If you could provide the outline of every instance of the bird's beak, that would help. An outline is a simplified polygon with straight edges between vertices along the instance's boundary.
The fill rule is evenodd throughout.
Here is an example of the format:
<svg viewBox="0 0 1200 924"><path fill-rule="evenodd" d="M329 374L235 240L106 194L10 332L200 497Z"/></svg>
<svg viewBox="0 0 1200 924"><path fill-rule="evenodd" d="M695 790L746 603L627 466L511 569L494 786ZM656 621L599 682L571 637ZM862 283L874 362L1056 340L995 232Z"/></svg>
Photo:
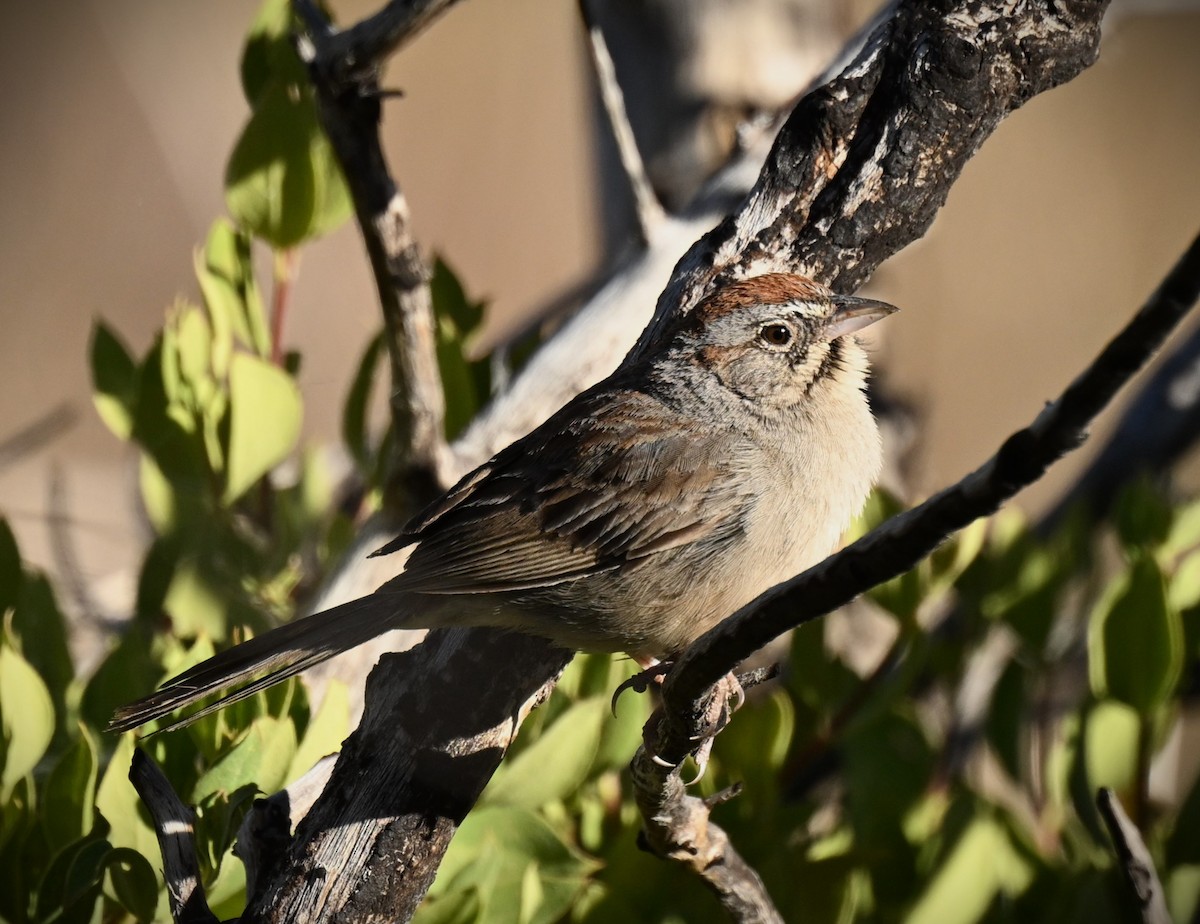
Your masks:
<svg viewBox="0 0 1200 924"><path fill-rule="evenodd" d="M824 333L827 339L832 340L861 330L871 324L899 310L894 306L884 302L872 299L836 294L830 297L835 310L825 324Z"/></svg>

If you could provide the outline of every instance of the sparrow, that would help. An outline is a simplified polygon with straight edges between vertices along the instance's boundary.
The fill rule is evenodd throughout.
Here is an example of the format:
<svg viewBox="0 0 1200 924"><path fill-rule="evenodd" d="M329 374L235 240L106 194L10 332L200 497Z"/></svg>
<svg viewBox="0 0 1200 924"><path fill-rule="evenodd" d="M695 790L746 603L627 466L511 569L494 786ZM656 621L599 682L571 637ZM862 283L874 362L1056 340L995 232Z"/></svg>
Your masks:
<svg viewBox="0 0 1200 924"><path fill-rule="evenodd" d="M540 426L471 472L419 514L374 555L412 549L402 571L371 594L276 628L195 665L143 699L117 709L109 729L130 730L219 692L225 696L161 730L175 729L393 629L493 626L542 636L566 648L592 652L627 652L644 666L674 658L710 628L773 585L796 575L831 553L872 487L881 467L881 442L865 393L869 359L854 334L897 309L881 301L842 295L798 274L766 274L723 285L670 325L654 347L628 359L608 378L576 396Z"/></svg>

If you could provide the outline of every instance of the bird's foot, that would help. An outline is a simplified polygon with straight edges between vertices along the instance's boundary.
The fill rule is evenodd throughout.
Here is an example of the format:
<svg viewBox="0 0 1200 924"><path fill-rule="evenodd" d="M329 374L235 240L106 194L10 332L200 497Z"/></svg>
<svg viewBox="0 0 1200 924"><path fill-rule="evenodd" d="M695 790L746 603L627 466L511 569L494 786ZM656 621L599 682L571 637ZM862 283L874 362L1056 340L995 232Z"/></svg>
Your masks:
<svg viewBox="0 0 1200 924"><path fill-rule="evenodd" d="M610 705L613 714L615 717L618 699L625 690L631 689L638 693L644 693L655 684L661 684L665 678L673 663L669 661L661 662L656 659L648 659L644 660L639 658L637 662L644 668L618 685L613 694Z"/></svg>
<svg viewBox="0 0 1200 924"><path fill-rule="evenodd" d="M742 683L737 675L729 673L714 686L715 694L709 701L704 718L707 732L696 739L699 743L691 755L697 767L696 775L687 785L694 785L704 776L717 734L728 724L733 714L745 702L745 691Z"/></svg>

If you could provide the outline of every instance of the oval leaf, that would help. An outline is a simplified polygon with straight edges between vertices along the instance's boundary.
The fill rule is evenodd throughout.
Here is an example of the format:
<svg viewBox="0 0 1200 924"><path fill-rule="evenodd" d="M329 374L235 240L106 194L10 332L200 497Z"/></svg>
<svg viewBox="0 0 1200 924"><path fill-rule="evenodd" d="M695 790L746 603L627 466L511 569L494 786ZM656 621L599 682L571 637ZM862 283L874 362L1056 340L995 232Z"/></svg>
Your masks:
<svg viewBox="0 0 1200 924"><path fill-rule="evenodd" d="M237 499L292 451L299 437L302 415L301 399L294 381L280 368L269 362L245 353L238 353L231 358L229 383L230 397L230 423L224 498L227 503Z"/></svg>
<svg viewBox="0 0 1200 924"><path fill-rule="evenodd" d="M1094 611L1089 628L1089 669L1092 688L1098 697L1109 696L1127 704L1144 715L1165 701L1179 680L1183 658L1183 631L1179 615L1168 603L1164 578L1155 560L1148 555L1135 560L1129 572L1111 583Z"/></svg>
<svg viewBox="0 0 1200 924"><path fill-rule="evenodd" d="M0 794L6 799L14 784L32 771L45 753L52 739L55 727L55 714L52 700L45 684L27 660L6 644L0 644L0 724L4 739L4 765L0 780Z"/></svg>

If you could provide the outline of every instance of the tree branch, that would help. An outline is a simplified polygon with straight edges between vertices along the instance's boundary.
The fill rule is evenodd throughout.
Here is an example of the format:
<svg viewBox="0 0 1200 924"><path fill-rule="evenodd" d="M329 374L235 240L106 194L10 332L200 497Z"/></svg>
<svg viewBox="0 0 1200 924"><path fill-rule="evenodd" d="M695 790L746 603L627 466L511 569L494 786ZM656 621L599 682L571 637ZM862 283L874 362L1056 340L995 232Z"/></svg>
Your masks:
<svg viewBox="0 0 1200 924"><path fill-rule="evenodd" d="M895 517L849 546L795 578L768 591L698 640L673 668L664 686L664 717L658 721L657 754L676 764L691 750L690 738L700 729L693 717L701 715L708 689L746 657L779 635L843 605L864 591L909 570L956 531L989 514L1023 488L1037 480L1051 464L1083 443L1091 421L1144 364L1200 297L1200 239L1195 239L1142 309L1056 401L1048 405L1029 426L1011 435L983 466L919 506Z"/></svg>
<svg viewBox="0 0 1200 924"><path fill-rule="evenodd" d="M623 95L603 31L593 14L592 5L596 0L579 0L579 7L589 41L589 47L599 92L618 151L635 203L635 211L641 242L646 247L650 246L665 218L665 212L652 187L627 114Z"/></svg>
<svg viewBox="0 0 1200 924"><path fill-rule="evenodd" d="M803 271L845 290L860 284L881 261L924 232L964 164L1004 116L1034 94L1074 76L1095 58L1103 0L1075 0L1018 7L982 0L905 5L873 35L846 72L800 101L780 133L754 190L717 229L694 244L658 301L657 316L641 342L650 342L668 313L689 309L709 287L725 279L773 270ZM545 690L567 657L535 639L508 636L503 648L487 633L438 633L420 650L381 666L370 681L370 701L363 727L347 745L328 788L298 829L284 861L252 905L257 920L312 920L316 903L331 915L333 889L348 902L368 893L405 913L414 906L437 867L450 832L490 775L508 738L490 737L472 706L509 710L504 734L511 738L527 705ZM338 36L314 25L310 0L297 0L299 10L308 12L312 37L307 54L335 150L348 152L344 164L385 307L401 291L423 288L407 226L407 213L386 170L378 141L378 63L338 44ZM475 465L541 419L519 402L520 379L507 402L499 402L455 450L453 469ZM593 334L550 385L537 362L525 368L524 386L553 396L556 403L588 384L573 367L613 347ZM601 313L629 300L642 313L660 289L648 268L637 288L604 291L593 306ZM343 869L336 883L292 883L320 869L334 869L340 845L356 848L354 867ZM441 471L426 422L413 428L417 454L437 481ZM387 7L398 18L404 6L420 26L449 4L416 1ZM432 707L421 687L444 681L460 692ZM392 32L367 47L379 54L403 41ZM399 722L440 724L440 731L414 727L395 735ZM367 141L339 142L338 131L365 133ZM387 792L386 804L365 802L366 790ZM593 382L612 368L585 362ZM722 201L736 185L719 188L708 201ZM370 857L388 856L386 868L368 868ZM397 360L398 382L415 380ZM437 379L416 375L418 385ZM338 74L354 77L339 85ZM432 792L422 780L437 781Z"/></svg>
<svg viewBox="0 0 1200 924"><path fill-rule="evenodd" d="M172 917L176 924L218 924L218 919L209 909L200 875L194 840L194 814L178 797L163 773L141 748L134 751L128 777L151 816L164 864L164 872Z"/></svg>
<svg viewBox="0 0 1200 924"><path fill-rule="evenodd" d="M382 12L347 32L337 34L311 0L295 0L295 7L306 25L306 32L297 38L297 50L308 68L322 123L349 185L381 301L392 372L391 409L396 457L385 489L384 508L395 515L408 515L444 487L443 470L447 456L444 438L444 397L437 360L433 311L429 285L430 274L411 230L408 203L388 170L379 135L382 96L378 81L379 58L424 25L449 3L433 0L390 3ZM359 33L355 30L377 20L376 25Z"/></svg>
<svg viewBox="0 0 1200 924"><path fill-rule="evenodd" d="M1097 58L1100 21L1108 0L1074 0L1013 5L986 0L930 3L908 0L870 36L860 53L838 77L804 96L786 121L747 201L685 255L659 300L655 319L638 342L641 350L660 335L674 311L689 311L713 286L766 272L801 272L839 291L854 291L885 259L925 234L962 169L1003 118L1037 94L1073 78Z"/></svg>
<svg viewBox="0 0 1200 924"><path fill-rule="evenodd" d="M1167 909L1164 890L1155 870L1153 860L1137 828L1129 818L1111 789L1101 787L1096 796L1097 806L1113 841L1114 850L1140 919L1145 924L1170 924L1171 918Z"/></svg>

